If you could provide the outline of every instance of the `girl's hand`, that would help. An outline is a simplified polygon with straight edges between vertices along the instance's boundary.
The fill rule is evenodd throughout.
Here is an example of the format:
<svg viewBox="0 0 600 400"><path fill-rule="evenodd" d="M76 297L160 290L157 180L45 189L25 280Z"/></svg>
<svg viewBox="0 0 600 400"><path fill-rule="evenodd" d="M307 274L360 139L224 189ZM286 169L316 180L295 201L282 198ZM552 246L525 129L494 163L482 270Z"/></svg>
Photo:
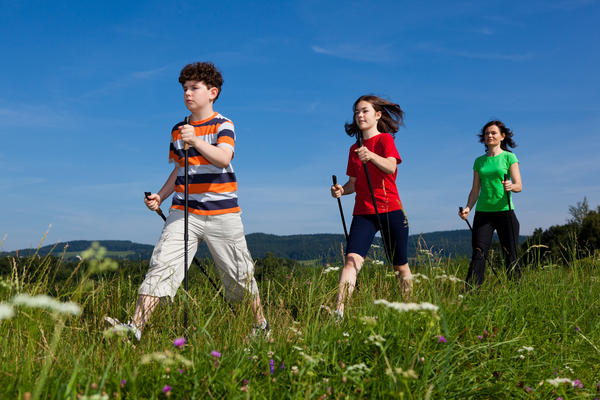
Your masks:
<svg viewBox="0 0 600 400"><path fill-rule="evenodd" d="M507 180L502 182L504 189L505 192L511 192L512 190L513 184L511 180L509 179Z"/></svg>
<svg viewBox="0 0 600 400"><path fill-rule="evenodd" d="M195 134L195 130L193 126L188 124L184 125L180 128L181 135L181 138L184 143L189 146L194 146L194 144L197 138Z"/></svg>
<svg viewBox="0 0 600 400"><path fill-rule="evenodd" d="M373 153L363 146L360 147L355 150L356 154L357 153L359 160L363 163L365 163L369 161L373 158Z"/></svg>
<svg viewBox="0 0 600 400"><path fill-rule="evenodd" d="M152 194L144 198L144 202L148 208L152 211L156 211L159 207L161 203L161 200L160 195L156 194Z"/></svg>
<svg viewBox="0 0 600 400"><path fill-rule="evenodd" d="M336 184L331 186L331 193L332 197L336 198L340 198L343 194L344 190L342 186L340 184Z"/></svg>
<svg viewBox="0 0 600 400"><path fill-rule="evenodd" d="M466 220L470 212L470 208L468 206L464 208L460 211L458 213L459 217L465 220Z"/></svg>

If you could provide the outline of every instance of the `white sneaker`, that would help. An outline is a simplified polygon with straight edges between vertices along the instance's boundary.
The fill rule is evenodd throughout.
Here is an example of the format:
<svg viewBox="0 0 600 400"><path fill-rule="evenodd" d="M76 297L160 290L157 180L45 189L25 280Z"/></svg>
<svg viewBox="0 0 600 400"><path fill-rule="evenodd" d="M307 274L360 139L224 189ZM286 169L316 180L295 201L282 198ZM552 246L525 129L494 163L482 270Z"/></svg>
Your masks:
<svg viewBox="0 0 600 400"><path fill-rule="evenodd" d="M247 336L247 339L256 338L260 338L267 339L269 338L271 333L270 328L269 322L265 320L261 325L255 324L252 329L251 333Z"/></svg>
<svg viewBox="0 0 600 400"><path fill-rule="evenodd" d="M118 319L106 316L105 315L104 321L116 328L126 330L139 342L141 338L141 331L130 321L127 323L121 323Z"/></svg>
<svg viewBox="0 0 600 400"><path fill-rule="evenodd" d="M340 323L342 320L343 322L344 315L343 311L339 310L335 310L334 313L335 322L338 323Z"/></svg>

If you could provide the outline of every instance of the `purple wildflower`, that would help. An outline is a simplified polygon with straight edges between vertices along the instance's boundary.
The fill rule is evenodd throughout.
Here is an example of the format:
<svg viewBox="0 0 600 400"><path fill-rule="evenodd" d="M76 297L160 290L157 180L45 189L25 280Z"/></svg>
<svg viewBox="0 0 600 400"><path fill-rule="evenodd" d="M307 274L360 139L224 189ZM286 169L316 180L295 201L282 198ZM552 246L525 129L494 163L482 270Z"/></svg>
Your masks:
<svg viewBox="0 0 600 400"><path fill-rule="evenodd" d="M527 386L526 385L524 389L527 393L531 393L533 390L531 387Z"/></svg>
<svg viewBox="0 0 600 400"><path fill-rule="evenodd" d="M179 348L183 347L186 343L186 339L183 337L178 337L180 338L176 338L173 342L174 346L178 347Z"/></svg>
<svg viewBox="0 0 600 400"><path fill-rule="evenodd" d="M447 341L447 340L444 336L440 335L438 337L438 343L446 343Z"/></svg>
<svg viewBox="0 0 600 400"><path fill-rule="evenodd" d="M483 336L481 335L479 335L477 336L478 340L482 340L483 338Z"/></svg>
<svg viewBox="0 0 600 400"><path fill-rule="evenodd" d="M184 371L183 369L179 369L178 371L181 375L182 373L183 375Z"/></svg>
<svg viewBox="0 0 600 400"><path fill-rule="evenodd" d="M215 358L219 358L221 357L221 353L215 350L211 351L210 355Z"/></svg>
<svg viewBox="0 0 600 400"><path fill-rule="evenodd" d="M126 385L127 381L126 379L122 379L120 383L121 388L122 388Z"/></svg>
<svg viewBox="0 0 600 400"><path fill-rule="evenodd" d="M281 369L285 369L285 365L283 360L280 366Z"/></svg>
<svg viewBox="0 0 600 400"><path fill-rule="evenodd" d="M171 391L172 387L171 389L171 386L167 385L165 385L162 390L164 392L162 393L167 393Z"/></svg>
<svg viewBox="0 0 600 400"><path fill-rule="evenodd" d="M578 379L576 379L573 383L573 387L583 388L583 386L582 382Z"/></svg>
<svg viewBox="0 0 600 400"><path fill-rule="evenodd" d="M269 360L270 373L273 374L274 372L274 360L272 359Z"/></svg>
<svg viewBox="0 0 600 400"><path fill-rule="evenodd" d="M243 380L243 385L247 385L249 381L246 379Z"/></svg>
<svg viewBox="0 0 600 400"><path fill-rule="evenodd" d="M576 326L574 327L575 331L576 332L580 331L579 330L578 326Z"/></svg>

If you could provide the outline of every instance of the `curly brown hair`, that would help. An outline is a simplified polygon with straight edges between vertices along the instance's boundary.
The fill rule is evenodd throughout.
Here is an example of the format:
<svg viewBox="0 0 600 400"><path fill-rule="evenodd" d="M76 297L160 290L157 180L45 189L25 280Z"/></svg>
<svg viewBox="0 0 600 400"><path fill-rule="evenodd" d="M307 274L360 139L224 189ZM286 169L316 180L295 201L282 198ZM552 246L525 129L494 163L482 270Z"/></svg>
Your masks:
<svg viewBox="0 0 600 400"><path fill-rule="evenodd" d="M485 146L485 140L484 138L487 128L494 125L498 127L501 133L505 135L505 136L500 145L501 149L511 152L508 147L516 148L514 147L518 147L512 138L514 134L502 121L498 120L492 120L485 124L482 128L480 132L477 136L479 137L479 142L484 144L486 150L487 152L487 146Z"/></svg>
<svg viewBox="0 0 600 400"><path fill-rule="evenodd" d="M216 101L221 92L221 87L223 84L223 78L220 72L212 62L196 62L186 65L181 71L179 77L179 83L183 85L187 81L199 81L204 83L209 89L214 87L219 89L214 101Z"/></svg>
<svg viewBox="0 0 600 400"><path fill-rule="evenodd" d="M404 113L399 105L374 95L369 94L361 96L353 103L353 114L356 110L357 104L361 101L366 101L370 103L376 112L382 112L381 117L377 124L378 131L388 133L394 136L400 126L404 125ZM358 140L358 133L361 132L353 116L352 123L345 123L345 131L350 136L356 136Z"/></svg>

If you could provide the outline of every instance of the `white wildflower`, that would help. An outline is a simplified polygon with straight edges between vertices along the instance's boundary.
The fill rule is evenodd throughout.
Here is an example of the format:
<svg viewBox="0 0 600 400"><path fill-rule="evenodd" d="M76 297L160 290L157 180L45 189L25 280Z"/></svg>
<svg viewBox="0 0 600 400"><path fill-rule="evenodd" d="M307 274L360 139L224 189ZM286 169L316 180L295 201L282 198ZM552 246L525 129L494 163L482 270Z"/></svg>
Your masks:
<svg viewBox="0 0 600 400"><path fill-rule="evenodd" d="M524 346L516 351L520 352L531 352L535 349L531 346Z"/></svg>
<svg viewBox="0 0 600 400"><path fill-rule="evenodd" d="M458 300L461 301L464 299L464 296L461 294L458 295Z"/></svg>
<svg viewBox="0 0 600 400"><path fill-rule="evenodd" d="M13 317L14 315L14 310L12 306L8 304L0 303L0 320L9 319Z"/></svg>
<svg viewBox="0 0 600 400"><path fill-rule="evenodd" d="M415 311L430 311L434 312L434 313L438 311L439 307L430 303L426 302L418 303L411 303L389 302L384 299L379 299L374 301L374 304L382 304L389 308L391 308L400 312Z"/></svg>
<svg viewBox="0 0 600 400"><path fill-rule="evenodd" d="M173 353L167 350L163 352L156 352L148 354L143 355L141 359L141 364L148 364L154 362L165 365L166 366L182 364L188 367L192 367L193 363L181 355L177 353Z"/></svg>
<svg viewBox="0 0 600 400"><path fill-rule="evenodd" d="M367 344L370 343L372 343L380 348L385 340L381 335L377 334L375 335L371 335L363 342Z"/></svg>
<svg viewBox="0 0 600 400"><path fill-rule="evenodd" d="M401 368L395 368L395 374L396 374L403 377L407 379L418 379L418 375L416 373L413 369L404 370ZM386 370L386 374L390 375L394 374L392 372L389 368Z"/></svg>
<svg viewBox="0 0 600 400"><path fill-rule="evenodd" d="M352 375L362 375L370 371L370 370L366 365L365 363L362 363L353 365L347 367L346 372L347 374Z"/></svg>
<svg viewBox="0 0 600 400"><path fill-rule="evenodd" d="M43 308L60 313L78 315L81 313L81 309L79 305L73 302L61 302L49 296L45 295L30 296L26 294L19 294L12 299L13 304L18 305L35 308Z"/></svg>
<svg viewBox="0 0 600 400"><path fill-rule="evenodd" d="M454 283L463 282L464 282L463 280L455 276L444 274L443 275L439 275L435 276L435 279L446 281L446 280Z"/></svg>
<svg viewBox="0 0 600 400"><path fill-rule="evenodd" d="M351 335L347 332L343 332L343 336L345 337L349 337Z"/></svg>
<svg viewBox="0 0 600 400"><path fill-rule="evenodd" d="M108 400L109 398L110 397L106 394L95 394L91 395L84 395L78 398L81 400Z"/></svg>
<svg viewBox="0 0 600 400"><path fill-rule="evenodd" d="M374 326L377 324L377 319L376 317L368 316L362 316L360 319L363 324L363 325Z"/></svg>
<svg viewBox="0 0 600 400"><path fill-rule="evenodd" d="M380 260L373 260L373 262L375 265L379 265L380 266L384 265L384 262Z"/></svg>
<svg viewBox="0 0 600 400"><path fill-rule="evenodd" d="M107 338L120 337L127 337L131 329L130 327L123 325L117 325L115 326L107 329L103 332L103 336Z"/></svg>
<svg viewBox="0 0 600 400"><path fill-rule="evenodd" d="M550 379L545 380L550 384L556 387L560 385L561 384L568 384L573 385L573 381L571 379L567 378L563 378L557 377L558 378Z"/></svg>
<svg viewBox="0 0 600 400"><path fill-rule="evenodd" d="M330 272L337 271L341 268L339 267L329 267L322 271L322 274L326 274Z"/></svg>

